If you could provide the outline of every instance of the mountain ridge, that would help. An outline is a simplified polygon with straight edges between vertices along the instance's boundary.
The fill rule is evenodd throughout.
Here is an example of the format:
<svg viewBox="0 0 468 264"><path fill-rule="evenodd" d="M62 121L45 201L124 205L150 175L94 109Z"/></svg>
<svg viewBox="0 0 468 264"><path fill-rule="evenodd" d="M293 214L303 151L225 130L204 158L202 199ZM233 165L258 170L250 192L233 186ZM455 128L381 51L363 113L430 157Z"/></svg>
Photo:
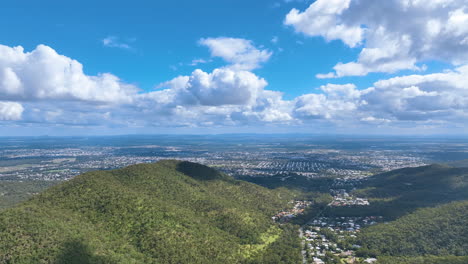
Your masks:
<svg viewBox="0 0 468 264"><path fill-rule="evenodd" d="M45 263L73 263L72 256L80 263L253 263L272 245L281 241L280 237L288 230L273 223L270 218L276 211L286 207L296 194L283 189L271 190L250 183L239 181L205 166L194 163L166 160L151 164L139 164L116 170L88 172L40 193L24 203L0 213L0 262L11 263L31 263L39 260ZM287 249L285 254L292 258L300 256L299 252ZM192 175L182 173L188 170ZM75 256L69 252L78 252Z"/></svg>

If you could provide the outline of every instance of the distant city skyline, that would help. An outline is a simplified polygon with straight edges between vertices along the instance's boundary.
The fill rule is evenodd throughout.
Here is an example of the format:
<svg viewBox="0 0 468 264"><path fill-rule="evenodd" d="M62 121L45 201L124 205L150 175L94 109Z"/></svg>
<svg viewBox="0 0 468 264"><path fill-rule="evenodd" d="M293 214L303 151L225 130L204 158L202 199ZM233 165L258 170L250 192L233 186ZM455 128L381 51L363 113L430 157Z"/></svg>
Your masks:
<svg viewBox="0 0 468 264"><path fill-rule="evenodd" d="M212 0L192 1L91 1L67 2L55 0L36 1L27 0L4 2L0 13L0 100L0 136L158 134L276 133L394 135L464 135L468 130L468 4L465 0L422 1L418 0L336 0L216 1Z"/></svg>

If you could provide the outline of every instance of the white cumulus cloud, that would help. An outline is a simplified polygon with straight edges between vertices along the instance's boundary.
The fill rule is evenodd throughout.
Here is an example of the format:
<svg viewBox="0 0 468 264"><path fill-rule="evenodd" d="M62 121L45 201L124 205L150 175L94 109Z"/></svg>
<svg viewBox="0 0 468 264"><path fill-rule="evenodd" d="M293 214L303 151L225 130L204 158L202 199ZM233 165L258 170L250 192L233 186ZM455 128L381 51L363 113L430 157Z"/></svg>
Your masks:
<svg viewBox="0 0 468 264"><path fill-rule="evenodd" d="M11 47L0 45L0 100L28 101L31 100L56 100L85 101L107 103L111 103L131 102L131 97L138 89L134 86L121 82L118 77L108 73L100 74L96 76L89 76L84 74L82 65L77 61L65 56L59 54L53 49L44 45L40 45L30 52L25 52L22 47Z"/></svg>
<svg viewBox="0 0 468 264"><path fill-rule="evenodd" d="M363 34L364 30L358 25L349 25L340 19L340 15L349 8L351 0L319 0L312 3L303 13L297 9L292 9L287 15L284 22L287 25L293 26L296 31L311 36L323 36L327 41L340 39L349 46L354 47L360 44L363 38Z"/></svg>
<svg viewBox="0 0 468 264"><path fill-rule="evenodd" d="M212 73L207 73L199 69L195 70L190 76L180 76L164 84L170 87L175 94L174 100L181 104L214 106L225 105L246 105L254 103L259 93L268 84L265 80L248 71L237 71L227 68L215 69ZM168 92L163 90L157 93L164 94Z"/></svg>
<svg viewBox="0 0 468 264"><path fill-rule="evenodd" d="M372 72L381 72L392 73L402 70L425 70L417 63L432 60L436 60L459 65L468 63L468 3L464 0L443 0L431 1L409 0L390 0L386 1L364 0L317 0L304 11L293 9L286 15L285 24L291 26L297 31L309 36L321 36L328 40L340 40L350 47L363 46L356 62L341 62L336 65L333 72L317 75L318 78L326 78L350 76L362 76Z"/></svg>
<svg viewBox="0 0 468 264"><path fill-rule="evenodd" d="M18 103L14 102L8 102L0 101L0 120L20 120L22 116L24 109L22 105Z"/></svg>
<svg viewBox="0 0 468 264"><path fill-rule="evenodd" d="M362 95L368 92L367 90L358 90L354 84L346 84L342 85L332 84L328 84L320 87L323 93L313 93L300 96L295 99L295 105L294 112L297 118L304 119L341 119L347 117L353 117L355 111L357 111L359 107L367 103L361 99Z"/></svg>
<svg viewBox="0 0 468 264"><path fill-rule="evenodd" d="M377 126L439 126L456 125L464 128L468 122L468 65L461 65L454 69L432 74L414 74L376 81L371 87L358 87L354 84L327 84L319 87L319 91L315 91L293 98L285 99L282 92L269 90L267 81L253 72L232 67L222 67L209 72L198 69L187 75L182 75L160 85L153 91L141 91L135 86L126 84L110 73L91 76L84 74L81 63L59 54L50 47L41 45L27 53L20 47L0 46L0 120L28 124L60 125L67 126L99 126L115 128L152 127L222 127L276 125L293 125L320 126L324 125Z"/></svg>
<svg viewBox="0 0 468 264"><path fill-rule="evenodd" d="M240 38L235 38L220 37L216 38L204 38L199 41L200 44L209 48L212 56L221 58L230 64L229 67L238 70L250 70L258 68L263 63L269 60L272 54L272 52L266 49L259 49L253 45L252 41Z"/></svg>
<svg viewBox="0 0 468 264"><path fill-rule="evenodd" d="M385 80L381 80L375 83L374 87L370 88L371 92L367 93L363 98L369 103L363 111L370 111L380 118L402 120L436 120L450 122L463 123L467 121L468 113L468 66L462 66L454 70L434 74L420 75L412 75L397 77Z"/></svg>

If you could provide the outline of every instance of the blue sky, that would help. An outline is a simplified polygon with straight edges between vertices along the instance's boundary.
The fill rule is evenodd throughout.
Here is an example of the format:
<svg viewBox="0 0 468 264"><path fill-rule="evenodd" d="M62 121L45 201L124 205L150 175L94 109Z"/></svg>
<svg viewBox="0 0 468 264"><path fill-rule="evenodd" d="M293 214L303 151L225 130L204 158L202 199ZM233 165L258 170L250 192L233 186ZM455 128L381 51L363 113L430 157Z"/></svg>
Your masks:
<svg viewBox="0 0 468 264"><path fill-rule="evenodd" d="M460 84L468 71L464 67L468 62L467 4L460 0L442 0L426 5L417 0L407 1L391 0L380 6L369 0L303 1L299 0L255 1L238 0L234 1L30 1L3 2L0 12L0 43L4 48L0 55L0 104L1 134L13 134L33 128L35 132L22 133L78 134L85 133L115 134L117 128L123 133L239 132L248 131L294 132L301 128L308 132L365 133L413 133L423 128L429 133L464 133L468 104L468 92ZM69 69L70 62L55 62L61 56L82 65L82 70ZM9 60L8 52L19 46L24 48L14 56L28 59ZM178 85L168 82L179 76L185 77ZM104 73L110 73L116 80L102 78ZM44 74L35 74L34 66L44 70ZM227 75L232 77L233 83L226 82ZM45 62L38 63L35 57L41 57ZM32 69L23 72L26 64ZM203 83L206 77L211 82ZM53 80L57 75L60 81Z"/></svg>
<svg viewBox="0 0 468 264"><path fill-rule="evenodd" d="M0 43L10 46L22 45L26 50L31 50L41 43L54 48L57 52L77 60L83 64L85 73L94 75L101 72L111 72L128 82L137 84L144 89L149 89L180 74L190 74L197 66L209 71L224 64L219 58L207 65L187 66L194 59L209 59L209 50L196 44L200 38L225 36L248 39L275 52L269 63L256 72L269 81L271 89L284 91L289 96L298 96L326 83L326 80L317 80L314 75L325 68L331 68L338 60L353 60L360 50L347 47L337 40L329 43L320 38L309 38L296 34L289 28L283 25L284 16L293 7L307 7L307 4L300 2L277 2L279 6L271 1L211 1L80 1L10 1L0 12L0 22L4 25L0 29ZM107 48L102 45L102 39L110 36L117 37L118 41L129 45L132 49ZM270 41L275 37L279 39L276 44Z"/></svg>

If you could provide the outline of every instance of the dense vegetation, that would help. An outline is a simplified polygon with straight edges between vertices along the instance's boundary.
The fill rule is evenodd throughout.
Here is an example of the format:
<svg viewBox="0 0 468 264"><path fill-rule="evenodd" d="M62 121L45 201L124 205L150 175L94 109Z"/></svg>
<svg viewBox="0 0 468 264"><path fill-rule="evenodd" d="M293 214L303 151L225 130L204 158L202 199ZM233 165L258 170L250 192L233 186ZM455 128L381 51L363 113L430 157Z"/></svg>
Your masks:
<svg viewBox="0 0 468 264"><path fill-rule="evenodd" d="M371 206L359 208L340 208L332 210L328 210L327 214L341 215L345 214L364 215L383 215L393 221L364 228L358 237L359 244L364 246L356 253L360 256L379 256L379 263L467 263L468 247L468 168L457 168L440 165L432 165L415 168L407 168L393 171L374 176L367 181L364 188L354 191L355 195L371 198Z"/></svg>
<svg viewBox="0 0 468 264"><path fill-rule="evenodd" d="M53 187L14 208L8 209L0 213L0 263L296 263L300 258L300 245L298 241L297 228L291 225L278 226L271 221L271 216L279 210L288 207L288 203L296 194L285 189L270 190L247 182L238 181L205 166L188 162L162 161L154 164L140 164L117 170L90 172Z"/></svg>
<svg viewBox="0 0 468 264"><path fill-rule="evenodd" d="M327 207L332 197L326 192L332 183L331 179L308 180L299 177L287 185L290 189L281 188L281 177L248 179L271 188L269 189L240 180L236 180L211 168L190 162L162 161L154 164L140 164L117 170L89 172L34 196L28 201L0 213L0 263L242 263L246 264L277 263L300 263L302 260L298 226L317 216L355 216L384 215L389 222L364 228L353 242L363 246L356 252L359 257L378 257L380 263L430 263L468 263L468 169L437 165L401 169L373 176L360 189L354 190L353 195L370 198L371 206L349 207ZM0 183L0 193L8 194L0 198L0 208L21 200L53 183L33 182L4 182ZM287 203L295 198L313 201L313 205L302 215L294 219L291 224L277 225L271 221L271 215L292 205ZM314 191L306 193L295 190Z"/></svg>
<svg viewBox="0 0 468 264"><path fill-rule="evenodd" d="M305 214L295 220L299 225L301 220L311 219L315 216L384 216L388 223L383 223L363 229L357 240L353 242L364 246L356 252L359 257L378 257L380 263L467 263L468 247L468 168L463 166L454 167L434 164L436 165L400 169L376 175L370 178L358 189L352 192L353 196L369 198L371 206L355 206L333 207L326 206L330 199L329 195L323 193L331 187L332 179L326 179L308 180L303 177L290 177L286 183L282 181L283 177L279 176L271 178L253 178L248 180L273 189L286 184L290 188L308 191L319 191L323 194L316 196L315 201L324 201L315 203Z"/></svg>
<svg viewBox="0 0 468 264"><path fill-rule="evenodd" d="M339 216L381 215L389 219L396 219L423 207L432 207L448 203L454 201L468 200L468 168L456 168L439 165L432 165L420 167L399 169L371 177L360 189L353 191L354 196L370 198L371 205L364 207L345 207L328 210L325 214Z"/></svg>
<svg viewBox="0 0 468 264"><path fill-rule="evenodd" d="M392 171L374 176L365 184L369 187L361 191L361 194L374 198L381 198L385 199L394 198L413 201L430 205L459 200L468 199L468 168L457 168L434 164L434 165L425 166L413 168L406 168Z"/></svg>
<svg viewBox="0 0 468 264"><path fill-rule="evenodd" d="M247 262L250 264L284 264L301 263L302 261L301 248L300 239L298 235L298 226L289 225L285 225L281 227L283 231L279 238L268 246L264 251Z"/></svg>
<svg viewBox="0 0 468 264"><path fill-rule="evenodd" d="M435 255L444 256L448 255L463 256L468 256L468 201L456 202L433 208L428 208L420 209L412 213L387 224L383 224L372 226L364 230L359 236L360 244L364 246L360 249L360 254L400 256L412 256Z"/></svg>
<svg viewBox="0 0 468 264"><path fill-rule="evenodd" d="M395 263L402 264L464 264L468 263L468 256L431 256L409 257L387 257L379 257L378 264L397 264Z"/></svg>
<svg viewBox="0 0 468 264"><path fill-rule="evenodd" d="M0 180L0 211L4 209L9 208L19 203L28 199L33 195L38 193L54 185L58 183L54 181L46 181L30 180L20 181L16 180L12 181L6 180Z"/></svg>
<svg viewBox="0 0 468 264"><path fill-rule="evenodd" d="M301 191L310 192L321 192L328 193L330 187L333 183L334 179L329 177L325 178L310 178L292 173L288 176L282 175L276 175L269 177L254 177L246 176L240 177L240 179L254 183L271 189L283 187L291 189L296 189ZM287 180L284 178L287 177Z"/></svg>

